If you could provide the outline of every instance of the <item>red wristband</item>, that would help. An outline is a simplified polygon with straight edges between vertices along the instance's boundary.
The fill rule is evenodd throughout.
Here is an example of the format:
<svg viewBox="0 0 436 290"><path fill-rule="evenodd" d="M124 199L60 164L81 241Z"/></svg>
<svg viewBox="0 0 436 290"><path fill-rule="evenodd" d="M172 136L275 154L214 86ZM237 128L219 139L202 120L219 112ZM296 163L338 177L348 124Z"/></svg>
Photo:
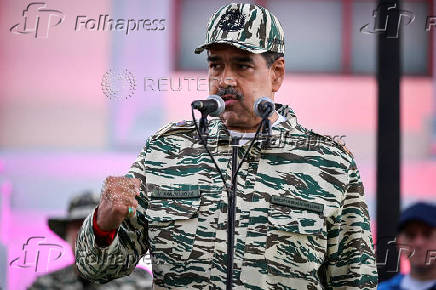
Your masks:
<svg viewBox="0 0 436 290"><path fill-rule="evenodd" d="M93 229L97 245L105 247L110 245L114 239L116 234L117 230L105 231L99 228L97 224L97 220L98 208L96 208L93 217Z"/></svg>

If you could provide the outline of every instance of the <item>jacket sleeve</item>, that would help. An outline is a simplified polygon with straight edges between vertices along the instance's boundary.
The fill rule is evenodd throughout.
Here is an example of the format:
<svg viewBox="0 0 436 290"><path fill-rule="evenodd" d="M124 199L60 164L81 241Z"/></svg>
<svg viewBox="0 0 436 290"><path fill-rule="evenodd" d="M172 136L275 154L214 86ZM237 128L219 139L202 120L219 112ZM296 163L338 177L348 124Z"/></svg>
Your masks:
<svg viewBox="0 0 436 290"><path fill-rule="evenodd" d="M51 279L50 275L46 275L42 276L39 276L28 288L27 286L27 290L39 290L48 289L51 287L55 287L53 279Z"/></svg>
<svg viewBox="0 0 436 290"><path fill-rule="evenodd" d="M368 209L364 195L364 188L360 178L360 175L354 160L352 160L347 172L348 176L348 181L341 205L336 214L327 220L328 238L327 268L326 274L328 289L376 289L377 285L377 275L376 262L372 239Z"/></svg>
<svg viewBox="0 0 436 290"><path fill-rule="evenodd" d="M140 195L135 198L139 201L135 216L124 220L118 229L114 239L110 245L106 247L99 247L96 243L95 235L93 229L93 212L86 218L78 235L75 250L75 258L77 267L81 275L88 280L103 283L124 276L128 275L132 272L139 261L146 253L148 249L147 224L145 217L145 212L148 202L147 203L145 172L145 159L147 144L140 153L128 172L127 176L138 178L142 181Z"/></svg>

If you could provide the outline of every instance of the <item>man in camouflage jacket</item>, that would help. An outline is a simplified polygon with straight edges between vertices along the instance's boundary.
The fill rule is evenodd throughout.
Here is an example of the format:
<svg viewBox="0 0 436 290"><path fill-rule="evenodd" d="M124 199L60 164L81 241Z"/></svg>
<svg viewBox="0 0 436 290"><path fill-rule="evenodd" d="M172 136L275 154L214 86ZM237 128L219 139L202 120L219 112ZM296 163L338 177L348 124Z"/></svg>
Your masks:
<svg viewBox="0 0 436 290"><path fill-rule="evenodd" d="M249 4L229 4L218 10L210 19L205 43L196 49L196 54L206 49L208 53L210 93L219 95L225 100L226 110L220 117L210 120L207 145L220 171L216 169L212 160L200 142L193 122L171 123L148 138L145 146L132 166L127 177L107 177L99 206L85 221L76 244L76 265L85 278L103 282L129 274L149 249L152 260L154 289L225 289L227 280L227 187L223 182L230 184L232 173L232 147L229 142L244 133L253 134L261 120L254 115L253 103L261 96L274 97L284 78L284 33L276 17L262 7ZM294 112L287 106L276 104L276 110L270 118L272 125L272 136L269 143L255 141L238 173L236 192L236 222L234 230L235 244L231 285L235 289L376 289L377 275L368 212L358 169L351 153L342 145L331 139L308 130L298 123ZM239 161L250 147L250 141L238 146Z"/></svg>

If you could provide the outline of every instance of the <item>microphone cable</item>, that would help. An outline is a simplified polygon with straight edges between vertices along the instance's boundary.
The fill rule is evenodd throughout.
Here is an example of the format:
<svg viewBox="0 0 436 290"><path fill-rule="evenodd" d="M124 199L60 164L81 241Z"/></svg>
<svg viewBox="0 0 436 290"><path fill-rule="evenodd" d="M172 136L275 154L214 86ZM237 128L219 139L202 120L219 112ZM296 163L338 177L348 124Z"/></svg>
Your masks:
<svg viewBox="0 0 436 290"><path fill-rule="evenodd" d="M217 164L215 159L208 149L204 139L200 132L196 119L195 120L194 108L191 107L192 118L197 132L202 143L204 148L213 162L216 169L219 172L221 180L222 180L227 191L228 192L230 192L230 188L228 186L222 173ZM249 146L247 150L244 154L242 159L238 166L236 171L231 177L231 183L233 187L234 185L234 180L247 156L255 142L258 138L260 131L263 122L261 121L257 129L254 137Z"/></svg>

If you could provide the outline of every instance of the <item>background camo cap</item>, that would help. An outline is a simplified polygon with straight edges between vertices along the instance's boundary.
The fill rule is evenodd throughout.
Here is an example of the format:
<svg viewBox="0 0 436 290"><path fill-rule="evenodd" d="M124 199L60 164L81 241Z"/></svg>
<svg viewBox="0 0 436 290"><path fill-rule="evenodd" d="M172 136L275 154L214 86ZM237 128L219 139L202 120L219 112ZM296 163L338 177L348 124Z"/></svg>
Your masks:
<svg viewBox="0 0 436 290"><path fill-rule="evenodd" d="M94 209L99 203L100 196L88 190L86 190L72 197L68 204L67 215L62 217L52 217L48 219L48 224L50 229L63 239L66 240L66 229L68 224L75 221L83 221Z"/></svg>
<svg viewBox="0 0 436 290"><path fill-rule="evenodd" d="M205 43L195 49L196 55L200 53L211 44L218 43L226 43L253 53L261 53L269 51L281 53L284 53L284 32L280 23L276 17L265 8L254 4L241 4L231 3L220 8L210 17L207 27L207 31Z"/></svg>

